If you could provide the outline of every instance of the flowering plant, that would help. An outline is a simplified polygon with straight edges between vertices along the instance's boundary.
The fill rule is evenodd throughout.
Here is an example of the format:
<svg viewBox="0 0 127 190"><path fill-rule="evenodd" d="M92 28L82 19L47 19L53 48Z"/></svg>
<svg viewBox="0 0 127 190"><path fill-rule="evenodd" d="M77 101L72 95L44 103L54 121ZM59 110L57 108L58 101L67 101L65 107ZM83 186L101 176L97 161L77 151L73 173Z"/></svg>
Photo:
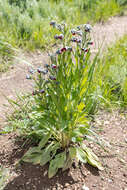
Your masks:
<svg viewBox="0 0 127 190"><path fill-rule="evenodd" d="M91 26L86 24L79 26L75 29L70 30L65 24L58 24L53 20L50 25L59 30L60 34L56 34L54 38L57 41L56 46L60 48L51 54L49 54L50 58L50 64L45 64L44 68L38 68L37 71L36 86L33 92L33 96L35 101L35 110L31 114L36 124L36 125L31 127L41 138L38 146L29 149L23 157L22 160L24 161L42 165L42 166L48 162L50 162L49 167L49 173L48 171L49 178L53 177L57 172L59 168L63 168L65 170L70 167L74 160L82 161L83 163L87 162L96 167L102 170L102 167L97 157L84 143L84 139L88 139L94 133L90 128L90 126L86 111L87 99L92 80L93 75L97 57L90 61L90 50L89 46L93 44L90 37Z"/></svg>

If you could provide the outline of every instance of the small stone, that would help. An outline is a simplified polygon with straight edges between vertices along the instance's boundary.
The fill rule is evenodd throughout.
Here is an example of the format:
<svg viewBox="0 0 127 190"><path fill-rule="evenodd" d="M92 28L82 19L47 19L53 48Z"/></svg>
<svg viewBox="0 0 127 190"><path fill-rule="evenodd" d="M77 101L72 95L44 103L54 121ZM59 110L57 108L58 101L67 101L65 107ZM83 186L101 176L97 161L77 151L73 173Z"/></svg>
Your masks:
<svg viewBox="0 0 127 190"><path fill-rule="evenodd" d="M65 183L65 187L68 187L69 185L69 183Z"/></svg>
<svg viewBox="0 0 127 190"><path fill-rule="evenodd" d="M26 77L26 79L31 79L31 76L27 74Z"/></svg>
<svg viewBox="0 0 127 190"><path fill-rule="evenodd" d="M82 187L82 190L89 190L89 189L86 185L85 187L85 183Z"/></svg>
<svg viewBox="0 0 127 190"><path fill-rule="evenodd" d="M113 182L112 179L108 179L108 182L111 183Z"/></svg>

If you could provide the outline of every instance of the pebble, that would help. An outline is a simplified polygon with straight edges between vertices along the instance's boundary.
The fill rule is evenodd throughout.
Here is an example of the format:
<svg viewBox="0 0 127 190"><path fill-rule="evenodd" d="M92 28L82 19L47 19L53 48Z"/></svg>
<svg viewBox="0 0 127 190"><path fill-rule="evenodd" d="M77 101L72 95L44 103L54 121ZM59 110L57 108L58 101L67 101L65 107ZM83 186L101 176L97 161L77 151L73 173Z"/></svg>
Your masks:
<svg viewBox="0 0 127 190"><path fill-rule="evenodd" d="M65 183L65 187L68 187L69 185L69 183Z"/></svg>
<svg viewBox="0 0 127 190"><path fill-rule="evenodd" d="M85 187L85 183L82 187L82 190L90 190L86 185Z"/></svg>
<svg viewBox="0 0 127 190"><path fill-rule="evenodd" d="M108 179L108 182L111 183L113 182L112 179Z"/></svg>
<svg viewBox="0 0 127 190"><path fill-rule="evenodd" d="M26 77L26 79L31 79L31 76L27 74Z"/></svg>

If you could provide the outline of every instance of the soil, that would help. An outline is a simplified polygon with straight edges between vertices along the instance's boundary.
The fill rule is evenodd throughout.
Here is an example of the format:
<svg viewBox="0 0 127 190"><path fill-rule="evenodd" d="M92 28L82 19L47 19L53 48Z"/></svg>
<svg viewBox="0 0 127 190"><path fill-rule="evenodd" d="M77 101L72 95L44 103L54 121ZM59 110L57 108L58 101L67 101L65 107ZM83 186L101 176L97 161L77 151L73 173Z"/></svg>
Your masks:
<svg viewBox="0 0 127 190"><path fill-rule="evenodd" d="M34 165L26 163L21 164L16 167L18 161L23 155L29 147L29 143L27 143L22 147L23 142L19 139L17 139L17 135L15 134L6 135L2 136L0 141L2 146L1 145L0 163L4 166L9 168L11 176L4 190L79 190L83 189L83 186L87 187L91 190L126 190L127 186L127 113L121 113L115 110L113 113L102 111L96 115L94 127L98 129L100 137L105 138L106 142L110 142L111 148L109 152L105 152L95 144L89 143L89 145L98 156L104 167L104 171L99 171L95 168L87 164L77 165L79 164L73 164L72 168L64 172L60 170L56 176L49 180L47 175L48 165L42 167L38 165Z"/></svg>
<svg viewBox="0 0 127 190"><path fill-rule="evenodd" d="M47 176L47 172L48 164L44 167L36 166L29 164L24 163L16 168L18 161L30 146L28 143L22 146L23 142L17 136L17 134L0 135L0 164L10 169L10 177L4 189L5 190L56 190L54 189L61 190L74 190L82 189L83 185L85 186L84 189L95 190L127 190L127 113L120 113L119 111L115 111L111 113L102 111L96 116L94 127L98 129L100 136L111 142L112 148L110 152L106 153L98 147L92 144L89 144L99 157L104 166L105 170L101 172L94 168L88 165L83 165L79 166L75 163L70 170L63 172L60 170L57 175L53 178L49 180ZM6 113L11 111L11 107L5 107L4 104L9 105L6 97L15 99L17 93L32 91L33 87L31 81L26 79L26 75L31 64L34 66L43 65L48 62L48 57L46 53L39 52L29 53L24 52L20 51L14 61L14 63L11 67L9 71L0 75L0 129L4 126L6 119ZM107 23L103 24L98 24L93 27L93 36L95 43L94 50L96 51L103 41L103 52L106 48L105 47L127 33L127 16L121 17L115 17L110 19Z"/></svg>

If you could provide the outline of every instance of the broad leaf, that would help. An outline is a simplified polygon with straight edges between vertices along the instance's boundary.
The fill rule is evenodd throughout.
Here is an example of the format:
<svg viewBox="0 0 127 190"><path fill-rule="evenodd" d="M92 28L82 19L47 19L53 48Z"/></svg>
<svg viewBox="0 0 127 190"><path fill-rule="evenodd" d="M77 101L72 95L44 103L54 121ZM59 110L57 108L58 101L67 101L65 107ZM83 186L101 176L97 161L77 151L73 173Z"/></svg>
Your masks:
<svg viewBox="0 0 127 190"><path fill-rule="evenodd" d="M64 171L71 167L72 163L72 158L71 160L70 156L68 156L64 164L62 171Z"/></svg>
<svg viewBox="0 0 127 190"><path fill-rule="evenodd" d="M87 156L86 157L89 164L93 166L98 168L99 170L103 170L104 169L99 161L98 157L93 153L91 149L87 148L84 144L83 147L83 148L86 153Z"/></svg>
<svg viewBox="0 0 127 190"><path fill-rule="evenodd" d="M72 147L70 147L69 150L69 155L71 159L75 159L76 157L76 148Z"/></svg>
<svg viewBox="0 0 127 190"><path fill-rule="evenodd" d="M76 149L77 153L77 156L78 160L79 160L84 163L87 163L87 154L82 150L84 149L78 148Z"/></svg>
<svg viewBox="0 0 127 190"><path fill-rule="evenodd" d="M63 167L66 159L66 152L61 152L63 153L60 153L57 155L55 157L50 163L48 174L49 178L51 178L57 173L58 169Z"/></svg>
<svg viewBox="0 0 127 190"><path fill-rule="evenodd" d="M42 167L44 165L52 159L55 155L57 150L60 146L59 143L53 144L55 143L52 143L46 147L43 151L43 154L42 154L40 163Z"/></svg>
<svg viewBox="0 0 127 190"><path fill-rule="evenodd" d="M22 159L22 161L27 162L33 162L34 158L35 160L36 155L37 157L42 154L42 151L37 147L32 147L34 148L30 148L25 154Z"/></svg>
<svg viewBox="0 0 127 190"><path fill-rule="evenodd" d="M42 139L39 144L39 148L42 149L48 141L50 137L50 134L46 134L48 135L45 135Z"/></svg>

